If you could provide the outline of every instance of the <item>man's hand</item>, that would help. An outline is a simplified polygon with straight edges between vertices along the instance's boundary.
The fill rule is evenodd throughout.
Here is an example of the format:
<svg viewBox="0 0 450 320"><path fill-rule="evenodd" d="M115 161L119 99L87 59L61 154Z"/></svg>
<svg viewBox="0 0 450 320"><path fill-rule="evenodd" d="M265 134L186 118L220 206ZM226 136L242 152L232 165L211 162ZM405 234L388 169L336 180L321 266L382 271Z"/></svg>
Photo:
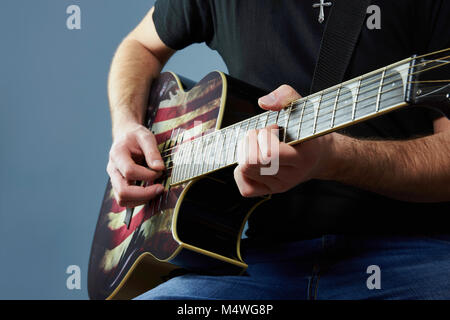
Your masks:
<svg viewBox="0 0 450 320"><path fill-rule="evenodd" d="M320 137L292 146L279 141L275 132L279 128L275 125L262 129L249 131L246 136L240 143L238 150L238 165L234 172L234 177L241 194L245 197L251 197L284 192L307 180L320 177L329 169L331 162L331 154L336 137L334 133ZM294 89L287 85L283 85L268 95L259 99L259 104L263 109L278 111L293 101L302 98ZM268 162L279 156L279 171L274 175L261 175L261 170Z"/></svg>
<svg viewBox="0 0 450 320"><path fill-rule="evenodd" d="M414 139L404 140L362 140L335 133L331 133L293 146L280 142L275 134L269 133L270 129L276 129L276 126L256 131L249 132L238 150L238 164L234 174L237 184L242 195L248 197L284 192L305 181L312 179L332 180L404 201L421 202L441 202L450 201L450 124L450 120L443 118L434 121L434 134ZM279 110L300 97L291 87L284 85L267 96L260 98L259 103L263 109ZM261 175L261 171L268 159L272 159L276 154L274 146L279 146L279 170L275 175L269 176ZM269 143L276 140L277 144ZM242 149L251 151L246 153Z"/></svg>
<svg viewBox="0 0 450 320"><path fill-rule="evenodd" d="M119 205L123 207L134 207L145 203L163 192L164 188L161 184L150 184L160 176L165 167L158 149L155 137L148 129L143 126L136 123L131 123L124 127L121 135L115 138L109 153L109 162L107 167L107 171L111 179L111 183L114 191L115 198ZM141 181L148 182L143 186L136 186L134 181Z"/></svg>
<svg viewBox="0 0 450 320"><path fill-rule="evenodd" d="M153 80L159 75L165 63L175 51L164 44L158 35L152 17L154 9L153 7L135 29L123 40L114 57L111 67L108 83L108 94L112 119L113 143L111 148L107 171L110 176L116 200L120 206L132 207L146 203L164 190L161 184L150 185L154 180L161 176L164 166L154 136L148 129L141 125L144 119L148 99L149 89ZM144 186L136 186L134 181L145 181Z"/></svg>

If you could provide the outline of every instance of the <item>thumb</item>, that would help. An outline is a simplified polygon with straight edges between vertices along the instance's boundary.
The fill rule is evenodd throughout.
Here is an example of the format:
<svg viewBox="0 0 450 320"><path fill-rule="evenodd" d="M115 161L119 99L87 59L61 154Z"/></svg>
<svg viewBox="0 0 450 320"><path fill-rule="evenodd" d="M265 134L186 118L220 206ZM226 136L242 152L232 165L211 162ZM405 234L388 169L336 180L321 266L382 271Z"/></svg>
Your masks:
<svg viewBox="0 0 450 320"><path fill-rule="evenodd" d="M287 85L282 85L276 89L269 94L260 98L258 101L259 106L263 109L268 110L272 110L277 111L282 109L287 106L291 102L301 98L301 95L294 90L291 86Z"/></svg>

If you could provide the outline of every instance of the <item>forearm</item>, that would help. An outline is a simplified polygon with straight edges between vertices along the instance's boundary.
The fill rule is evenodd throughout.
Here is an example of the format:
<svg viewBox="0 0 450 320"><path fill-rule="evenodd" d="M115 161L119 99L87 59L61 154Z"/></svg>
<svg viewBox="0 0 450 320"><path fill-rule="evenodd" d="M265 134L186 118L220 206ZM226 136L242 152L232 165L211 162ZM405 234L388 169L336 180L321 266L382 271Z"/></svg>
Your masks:
<svg viewBox="0 0 450 320"><path fill-rule="evenodd" d="M122 128L131 123L143 123L145 114L145 109L151 82L160 73L162 66L161 62L146 48L142 44L135 40L131 39L125 39L119 47L114 57L111 67L108 83L108 94L111 114L113 137L117 136Z"/></svg>
<svg viewBox="0 0 450 320"><path fill-rule="evenodd" d="M450 131L447 131L416 139L404 141L374 141L360 140L336 134L332 159L320 178L334 180L400 200L418 202L431 202L450 201Z"/></svg>

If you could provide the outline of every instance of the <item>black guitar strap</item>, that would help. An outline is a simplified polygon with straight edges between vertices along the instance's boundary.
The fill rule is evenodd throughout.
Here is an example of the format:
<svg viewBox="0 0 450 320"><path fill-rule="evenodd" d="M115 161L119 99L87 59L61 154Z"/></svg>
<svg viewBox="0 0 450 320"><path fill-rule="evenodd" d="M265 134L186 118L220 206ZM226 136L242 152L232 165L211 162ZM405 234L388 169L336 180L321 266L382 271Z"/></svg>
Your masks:
<svg viewBox="0 0 450 320"><path fill-rule="evenodd" d="M370 4L370 0L332 0L332 6L325 28L313 77L310 94L327 88L342 82L357 41L365 20L367 9Z"/></svg>

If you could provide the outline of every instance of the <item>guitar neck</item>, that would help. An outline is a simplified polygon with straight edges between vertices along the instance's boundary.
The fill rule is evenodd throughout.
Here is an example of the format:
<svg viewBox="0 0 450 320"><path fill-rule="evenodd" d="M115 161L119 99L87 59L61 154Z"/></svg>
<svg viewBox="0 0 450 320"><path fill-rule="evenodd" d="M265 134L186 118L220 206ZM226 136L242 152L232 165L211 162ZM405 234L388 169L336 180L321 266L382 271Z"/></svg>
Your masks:
<svg viewBox="0 0 450 320"><path fill-rule="evenodd" d="M414 58L409 58L399 62L295 101L280 111L268 111L225 128L179 144L174 157L171 184L175 185L229 166L237 163L237 145L249 130L259 129L276 124L281 128L279 140L291 144L295 144L337 130L402 107L406 105L410 88L408 84L413 68Z"/></svg>

